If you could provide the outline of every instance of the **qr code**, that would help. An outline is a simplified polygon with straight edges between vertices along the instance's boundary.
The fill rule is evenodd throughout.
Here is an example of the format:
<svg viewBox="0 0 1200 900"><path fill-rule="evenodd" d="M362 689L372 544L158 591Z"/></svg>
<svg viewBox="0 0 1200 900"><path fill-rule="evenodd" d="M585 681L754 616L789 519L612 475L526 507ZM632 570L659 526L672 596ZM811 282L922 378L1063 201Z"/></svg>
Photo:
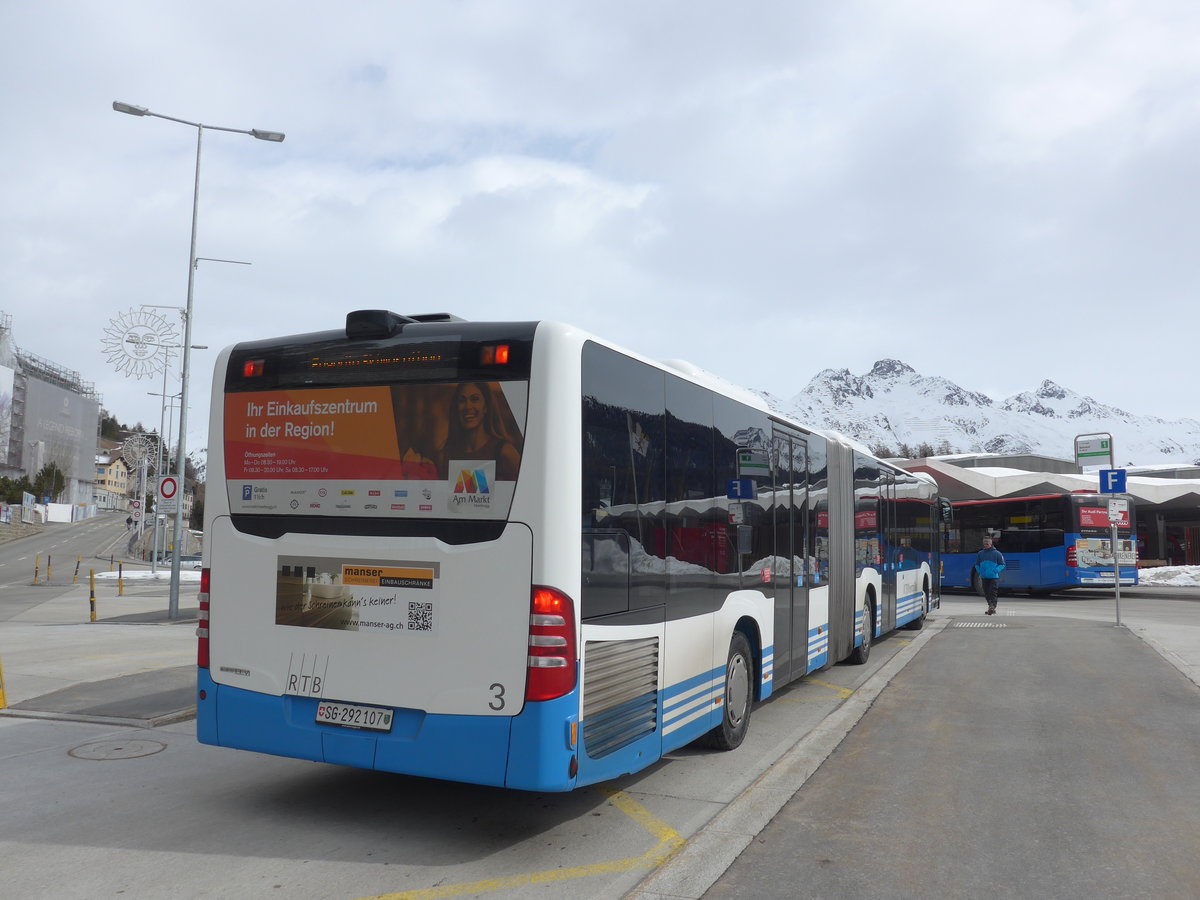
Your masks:
<svg viewBox="0 0 1200 900"><path fill-rule="evenodd" d="M409 602L408 607L408 630L416 630L421 631L432 630L433 603Z"/></svg>

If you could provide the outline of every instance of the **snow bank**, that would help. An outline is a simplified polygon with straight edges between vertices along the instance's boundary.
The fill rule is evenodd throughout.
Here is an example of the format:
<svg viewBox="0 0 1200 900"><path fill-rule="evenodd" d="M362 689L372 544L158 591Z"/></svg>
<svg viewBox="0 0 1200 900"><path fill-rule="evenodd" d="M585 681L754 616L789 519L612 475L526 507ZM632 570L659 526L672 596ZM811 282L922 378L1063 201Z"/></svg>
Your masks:
<svg viewBox="0 0 1200 900"><path fill-rule="evenodd" d="M1147 568L1139 569L1138 574L1139 585L1148 585L1187 586L1185 587L1200 586L1200 566L1171 566L1167 567Z"/></svg>

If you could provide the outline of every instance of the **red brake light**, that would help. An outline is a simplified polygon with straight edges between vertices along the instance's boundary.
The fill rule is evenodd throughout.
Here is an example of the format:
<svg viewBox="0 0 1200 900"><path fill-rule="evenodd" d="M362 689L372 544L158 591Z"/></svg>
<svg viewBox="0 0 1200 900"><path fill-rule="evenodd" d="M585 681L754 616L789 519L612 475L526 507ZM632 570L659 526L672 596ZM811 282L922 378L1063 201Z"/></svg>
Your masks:
<svg viewBox="0 0 1200 900"><path fill-rule="evenodd" d="M568 596L552 588L536 586L532 589L529 635L527 679L525 697L526 701L544 701L566 695L574 689L576 681L577 660L573 603Z"/></svg>
<svg viewBox="0 0 1200 900"><path fill-rule="evenodd" d="M1072 545L1067 548L1066 561L1066 565L1069 567L1078 567L1076 546Z"/></svg>
<svg viewBox="0 0 1200 900"><path fill-rule="evenodd" d="M243 365L243 377L247 378L261 376L264 371L264 359L256 359L254 360L246 360Z"/></svg>
<svg viewBox="0 0 1200 900"><path fill-rule="evenodd" d="M483 365L508 365L510 356L510 345L504 344L496 345L483 345L480 349L480 363Z"/></svg>
<svg viewBox="0 0 1200 900"><path fill-rule="evenodd" d="M198 637L197 662L199 668L209 668L209 609L210 569L205 567L201 570L200 591L198 596L199 604L198 626L196 632Z"/></svg>

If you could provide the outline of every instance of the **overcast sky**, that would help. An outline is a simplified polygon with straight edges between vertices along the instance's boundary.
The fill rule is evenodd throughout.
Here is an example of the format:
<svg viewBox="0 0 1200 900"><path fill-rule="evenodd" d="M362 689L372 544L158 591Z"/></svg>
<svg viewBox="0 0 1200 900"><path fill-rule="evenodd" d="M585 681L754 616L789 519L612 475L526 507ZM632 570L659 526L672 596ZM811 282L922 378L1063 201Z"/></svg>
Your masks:
<svg viewBox="0 0 1200 900"><path fill-rule="evenodd" d="M142 304L185 304L197 129L113 112L114 99L206 125L286 131L282 145L204 130L197 255L253 264L199 263L195 287L195 350L189 444L204 444L215 350L237 341L340 327L353 308L452 312L469 319L563 319L654 358L685 358L734 382L790 398L826 367L861 373L888 356L1000 400L1050 379L1102 402L1166 418L1195 417L1200 143L1200 5L1193 0L912 0L908 2L295 2L0 2L0 80L5 98L0 154L0 303L20 348L81 372L120 420L158 427L161 377L133 379L117 371L103 342L113 323L137 319Z"/></svg>

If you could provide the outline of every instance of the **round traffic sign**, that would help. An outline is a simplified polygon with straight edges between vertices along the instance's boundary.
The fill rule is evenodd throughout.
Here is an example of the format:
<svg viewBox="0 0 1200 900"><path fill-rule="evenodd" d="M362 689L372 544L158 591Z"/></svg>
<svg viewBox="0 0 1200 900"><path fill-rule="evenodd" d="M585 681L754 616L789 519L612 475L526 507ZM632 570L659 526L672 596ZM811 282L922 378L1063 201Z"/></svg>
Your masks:
<svg viewBox="0 0 1200 900"><path fill-rule="evenodd" d="M160 490L159 488L160 497L165 500L170 500L175 497L178 489L178 483L176 477L172 476L164 476L160 481Z"/></svg>

